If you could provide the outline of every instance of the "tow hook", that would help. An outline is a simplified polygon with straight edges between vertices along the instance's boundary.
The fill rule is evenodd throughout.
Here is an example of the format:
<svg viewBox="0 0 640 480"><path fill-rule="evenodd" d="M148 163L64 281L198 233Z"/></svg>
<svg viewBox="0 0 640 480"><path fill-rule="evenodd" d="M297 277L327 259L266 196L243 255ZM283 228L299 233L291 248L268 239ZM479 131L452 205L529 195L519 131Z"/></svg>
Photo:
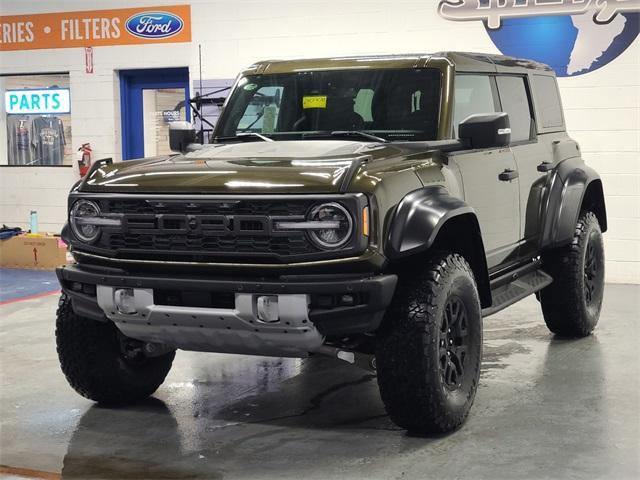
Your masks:
<svg viewBox="0 0 640 480"><path fill-rule="evenodd" d="M117 337L122 356L128 361L136 363L143 362L146 358L159 357L175 349L175 347L162 343L145 342L132 338L126 336L118 331Z"/></svg>
<svg viewBox="0 0 640 480"><path fill-rule="evenodd" d="M375 355L362 353L338 348L327 345L322 345L319 349L313 352L315 354L338 359L370 372L376 373L376 364Z"/></svg>

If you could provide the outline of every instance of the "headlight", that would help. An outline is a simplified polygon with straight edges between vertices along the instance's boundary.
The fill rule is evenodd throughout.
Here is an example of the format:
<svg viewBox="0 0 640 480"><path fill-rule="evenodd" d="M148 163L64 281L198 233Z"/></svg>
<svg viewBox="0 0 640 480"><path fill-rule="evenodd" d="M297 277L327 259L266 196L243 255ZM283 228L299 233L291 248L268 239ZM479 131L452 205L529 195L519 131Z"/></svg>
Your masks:
<svg viewBox="0 0 640 480"><path fill-rule="evenodd" d="M116 227L121 226L121 220L118 218L108 218L102 216L98 204L92 201L81 199L74 203L70 213L70 225L75 236L82 241L88 243L93 243L99 238L101 231L101 226L107 226Z"/></svg>
<svg viewBox="0 0 640 480"><path fill-rule="evenodd" d="M311 239L320 247L324 249L334 249L342 246L349 241L353 230L353 220L349 212L341 205L337 203L326 203L314 207L310 212L307 218L308 223L314 226L308 230Z"/></svg>

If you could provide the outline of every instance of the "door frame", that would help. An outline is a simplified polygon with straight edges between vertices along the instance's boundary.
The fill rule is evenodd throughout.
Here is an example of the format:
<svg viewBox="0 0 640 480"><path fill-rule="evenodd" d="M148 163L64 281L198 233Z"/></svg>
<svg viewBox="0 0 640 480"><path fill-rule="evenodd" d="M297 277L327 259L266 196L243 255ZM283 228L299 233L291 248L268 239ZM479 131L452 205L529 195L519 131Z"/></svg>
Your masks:
<svg viewBox="0 0 640 480"><path fill-rule="evenodd" d="M180 67L176 68L119 70L120 91L122 159L126 160L144 157L143 93L143 89L180 88L185 88L185 99L186 119L190 122L191 116L189 105L190 94L188 67Z"/></svg>

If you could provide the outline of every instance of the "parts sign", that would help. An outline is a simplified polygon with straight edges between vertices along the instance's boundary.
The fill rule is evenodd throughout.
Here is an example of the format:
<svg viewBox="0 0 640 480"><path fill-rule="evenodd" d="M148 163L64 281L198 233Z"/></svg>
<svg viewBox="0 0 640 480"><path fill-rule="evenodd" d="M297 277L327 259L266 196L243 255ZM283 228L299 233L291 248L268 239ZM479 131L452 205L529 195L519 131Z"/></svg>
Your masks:
<svg viewBox="0 0 640 480"><path fill-rule="evenodd" d="M29 14L0 17L0 51L47 49L54 48L95 47L99 46L191 42L190 5L174 5L176 6L149 7L39 14Z"/></svg>
<svg viewBox="0 0 640 480"><path fill-rule="evenodd" d="M9 90L5 92L5 108L7 114L19 114L23 115L34 114L63 114L70 113L70 96L69 89L49 88L51 89L39 89Z"/></svg>

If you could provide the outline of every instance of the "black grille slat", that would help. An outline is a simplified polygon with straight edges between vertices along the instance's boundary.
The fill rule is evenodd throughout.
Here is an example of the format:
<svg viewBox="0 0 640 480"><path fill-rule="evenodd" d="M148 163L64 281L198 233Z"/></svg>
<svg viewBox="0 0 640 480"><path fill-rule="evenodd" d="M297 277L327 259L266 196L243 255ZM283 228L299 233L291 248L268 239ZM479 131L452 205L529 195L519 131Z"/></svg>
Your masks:
<svg viewBox="0 0 640 480"><path fill-rule="evenodd" d="M297 217L302 219L316 202L312 199L278 200L261 199L218 201L174 200L116 199L100 199L100 207L104 213L123 216L125 226L120 230L105 229L96 246L113 251L121 257L136 257L136 251L147 257L164 258L176 254L182 258L189 257L200 259L204 257L214 257L218 254L227 256L236 253L247 255L275 255L282 257L319 253L319 249L301 232L289 233L279 236L269 234L269 217ZM195 235L191 228L189 222L195 222Z"/></svg>

